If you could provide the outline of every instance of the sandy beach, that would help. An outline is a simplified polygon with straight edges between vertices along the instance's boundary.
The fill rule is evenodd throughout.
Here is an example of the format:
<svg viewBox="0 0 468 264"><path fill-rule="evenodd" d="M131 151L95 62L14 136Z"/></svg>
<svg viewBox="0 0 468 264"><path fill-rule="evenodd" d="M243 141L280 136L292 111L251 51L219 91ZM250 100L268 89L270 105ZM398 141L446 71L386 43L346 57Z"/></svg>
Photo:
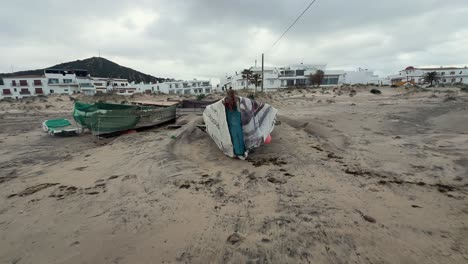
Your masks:
<svg viewBox="0 0 468 264"><path fill-rule="evenodd" d="M278 123L272 134L273 143L258 148L244 161L225 156L206 133L195 127L203 122L201 116L185 116L178 120L182 127L174 130L164 126L100 141L89 133L74 137L52 137L41 131L41 124L45 119L62 117L71 118L73 103L67 95L0 103L0 263L296 263L468 263L468 94L456 88L438 88L426 89L381 87L382 95L370 94L371 87L353 87L285 90L264 95L256 99L269 103L279 110ZM161 100L165 97L141 96L146 100Z"/></svg>

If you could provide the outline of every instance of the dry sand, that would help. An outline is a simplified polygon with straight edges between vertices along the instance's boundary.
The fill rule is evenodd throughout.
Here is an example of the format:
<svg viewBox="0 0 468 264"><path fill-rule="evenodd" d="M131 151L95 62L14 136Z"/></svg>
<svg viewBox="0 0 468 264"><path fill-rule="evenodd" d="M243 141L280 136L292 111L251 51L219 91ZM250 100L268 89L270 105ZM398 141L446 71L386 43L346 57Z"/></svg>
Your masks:
<svg viewBox="0 0 468 264"><path fill-rule="evenodd" d="M71 116L72 102L66 97L52 97L32 102L0 103L0 263L468 263L468 93L382 88L382 95L372 95L367 87L355 88L357 95L349 97L350 88L328 89L311 91L295 90L272 93L261 99L267 101L279 109L279 124L272 134L273 142L256 150L244 161L231 159L223 155L209 137L194 126L202 121L200 117L187 117L178 121L185 126L174 131L163 127L101 141L88 134L69 138L51 137L40 131L40 123L46 118Z"/></svg>

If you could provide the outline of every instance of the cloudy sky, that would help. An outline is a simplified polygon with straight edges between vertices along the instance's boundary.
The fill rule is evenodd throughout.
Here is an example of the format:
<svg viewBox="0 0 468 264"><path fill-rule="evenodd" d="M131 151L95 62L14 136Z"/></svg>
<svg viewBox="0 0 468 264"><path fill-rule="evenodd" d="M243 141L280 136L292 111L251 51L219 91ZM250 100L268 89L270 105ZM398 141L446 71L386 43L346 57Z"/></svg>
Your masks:
<svg viewBox="0 0 468 264"><path fill-rule="evenodd" d="M0 0L0 72L5 72L41 68L68 61L100 55L115 62L158 77L170 77L179 79L208 78L215 80L223 75L253 65L255 60L260 61L261 53L265 51L266 65L283 65L297 63L326 63L329 69L353 70L359 67L372 69L381 75L391 74L409 65L417 66L468 65L468 0L318 0L280 42L271 50L272 44L310 2L310 0L161 0L118 0L80 1L46 0L37 1L23 0L8 1Z"/></svg>

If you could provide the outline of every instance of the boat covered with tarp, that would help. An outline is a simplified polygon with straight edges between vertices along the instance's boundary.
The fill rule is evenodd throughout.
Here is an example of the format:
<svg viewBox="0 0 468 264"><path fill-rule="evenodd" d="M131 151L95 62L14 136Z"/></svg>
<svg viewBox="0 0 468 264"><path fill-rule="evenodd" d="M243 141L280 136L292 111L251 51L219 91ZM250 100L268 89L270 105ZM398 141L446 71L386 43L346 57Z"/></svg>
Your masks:
<svg viewBox="0 0 468 264"><path fill-rule="evenodd" d="M66 136L72 136L77 135L79 134L79 130L77 126L71 123L68 119L64 118L56 118L58 119L53 119L45 120L42 124L43 131L48 133L50 135L57 136L55 135Z"/></svg>
<svg viewBox="0 0 468 264"><path fill-rule="evenodd" d="M74 106L73 116L76 122L84 128L88 129L95 135L114 134L112 133L122 132L139 128L153 126L165 123L176 119L176 106L166 107L136 105L116 104L100 102L89 104L77 101Z"/></svg>
<svg viewBox="0 0 468 264"><path fill-rule="evenodd" d="M230 157L237 157L241 159L247 158L249 151L271 141L271 137L270 133L273 131L276 121L277 110L268 104L263 103L247 98L234 95L233 90L232 93L223 99L217 102L207 106L203 113L203 117L206 127L206 131L224 154Z"/></svg>

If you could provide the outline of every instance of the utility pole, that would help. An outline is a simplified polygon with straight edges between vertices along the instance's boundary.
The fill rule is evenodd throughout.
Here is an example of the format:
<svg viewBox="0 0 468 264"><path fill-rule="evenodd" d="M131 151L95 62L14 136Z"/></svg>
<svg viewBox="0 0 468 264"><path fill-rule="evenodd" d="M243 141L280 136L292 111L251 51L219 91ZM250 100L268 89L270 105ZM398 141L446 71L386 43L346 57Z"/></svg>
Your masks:
<svg viewBox="0 0 468 264"><path fill-rule="evenodd" d="M262 53L262 69L261 84L261 90L263 94L264 91L264 53Z"/></svg>

